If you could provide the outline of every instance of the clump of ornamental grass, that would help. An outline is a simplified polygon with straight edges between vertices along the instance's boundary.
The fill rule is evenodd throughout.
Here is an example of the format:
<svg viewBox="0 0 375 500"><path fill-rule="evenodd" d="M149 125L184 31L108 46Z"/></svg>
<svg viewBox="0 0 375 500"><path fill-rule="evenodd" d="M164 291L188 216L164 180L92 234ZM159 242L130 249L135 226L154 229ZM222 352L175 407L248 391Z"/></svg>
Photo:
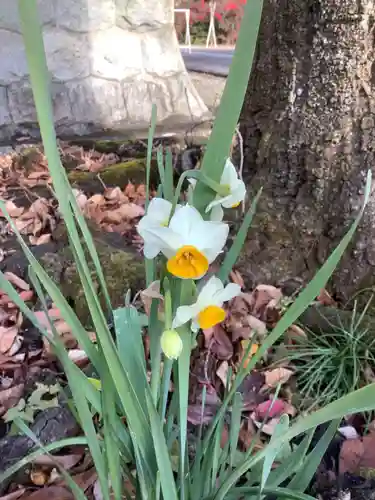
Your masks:
<svg viewBox="0 0 375 500"><path fill-rule="evenodd" d="M232 245L225 255L218 273L205 280L209 267L224 250L230 228L223 218L225 212L245 201L245 187L228 156L250 73L262 11L262 0L247 3L232 65L201 169L184 172L174 187L171 151L158 151L159 184L157 197L149 203L149 185L153 137L156 121L156 110L153 106L147 153L146 211L137 228L144 241L146 282L161 291L153 298L147 322L132 305L128 296L124 307L113 310L94 243L61 164L54 127L52 102L49 93L49 77L35 0L19 0L20 18L36 108L46 156L61 216L66 225L70 243L96 334L96 343L92 342L62 293L27 247L0 199L0 207L14 232L30 264L30 280L47 314L46 295L51 298L89 359L97 378L94 382L71 359L52 321L46 330L0 271L0 285L9 297L48 340L65 371L72 407L83 432L81 436L43 445L20 416L13 423L36 444L36 448L25 458L0 474L0 483L43 453L48 455L78 500L85 499L85 493L53 457L53 452L65 447L86 446L90 453L97 473L98 487L104 500L120 500L124 498L176 500L261 498L265 495L303 500L312 498L304 493L344 414L374 409L375 405L375 385L348 394L318 411L290 423L288 415L281 416L268 445L255 452L261 428L246 452L238 451L237 446L243 413L243 400L237 389L256 364L310 304L324 286L340 260L360 221L368 199L371 185L371 172L367 178L363 207L343 239L309 284L296 298L247 364L251 344L213 420L207 429L199 426L194 457L188 453L187 418L191 351L198 331L222 322L225 317L224 303L241 293L240 286L228 282L229 275L245 241L261 192L252 200ZM88 256L94 265L106 306L101 306L89 267ZM181 204L181 187L186 179L192 181L188 204ZM225 416L231 415L228 442L222 448L221 439ZM315 428L324 422L330 422L317 444L311 445ZM146 326L150 354L146 360L143 339ZM114 337L106 320L109 314L113 319ZM203 387L202 416L207 394ZM300 439L296 448L291 444L298 435ZM169 392L172 376L174 391Z"/></svg>
<svg viewBox="0 0 375 500"><path fill-rule="evenodd" d="M324 315L324 309L316 307L316 314L321 315L326 329L313 330L305 327L307 337L295 339L295 344L288 346L288 359L295 366L298 391L302 398L301 405L306 408L327 404L367 384L371 378L369 374L375 366L375 345L374 330L366 319L371 302L371 298L362 311L358 312L356 301L352 311L350 321L342 321L339 310L330 319Z"/></svg>

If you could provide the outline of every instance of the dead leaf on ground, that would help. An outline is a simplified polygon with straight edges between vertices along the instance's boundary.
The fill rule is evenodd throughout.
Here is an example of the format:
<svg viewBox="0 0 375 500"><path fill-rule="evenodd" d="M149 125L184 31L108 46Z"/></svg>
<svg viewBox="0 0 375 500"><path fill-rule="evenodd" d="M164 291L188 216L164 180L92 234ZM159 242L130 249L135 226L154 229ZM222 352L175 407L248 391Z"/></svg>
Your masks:
<svg viewBox="0 0 375 500"><path fill-rule="evenodd" d="M280 420L280 417L276 417L271 419L266 423L259 422L255 420L253 420L254 424L260 429L261 427L261 432L270 436L272 436Z"/></svg>
<svg viewBox="0 0 375 500"><path fill-rule="evenodd" d="M276 388L280 384L285 384L290 378L294 373L291 369L280 367L269 371L265 371L265 384L270 388Z"/></svg>
<svg viewBox="0 0 375 500"><path fill-rule="evenodd" d="M24 390L24 384L18 384L6 389L0 391L0 416L2 416L11 408L17 405L23 394Z"/></svg>
<svg viewBox="0 0 375 500"><path fill-rule="evenodd" d="M320 304L327 306L337 306L337 303L332 297L326 289L322 289L316 299Z"/></svg>
<svg viewBox="0 0 375 500"><path fill-rule="evenodd" d="M227 361L223 361L220 365L216 372L216 374L222 382L224 386L224 387L228 388L228 383L229 381L229 385L231 382L232 381L228 380L229 365Z"/></svg>
<svg viewBox="0 0 375 500"><path fill-rule="evenodd" d="M265 377L263 373L258 372L254 370L253 372L246 376L244 380L240 385L237 390L241 393L243 400L244 407L244 411L250 411L254 409L260 403L269 397L259 391L264 385L265 381Z"/></svg>
<svg viewBox="0 0 375 500"><path fill-rule="evenodd" d="M71 469L81 460L83 456L83 452L78 454L56 455L52 458L47 455L41 455L31 462L35 465L44 466L49 466L54 467L57 463L63 467L66 471Z"/></svg>
<svg viewBox="0 0 375 500"><path fill-rule="evenodd" d="M375 469L375 432L370 432L361 439L353 439L344 441L340 454L340 473L349 472L364 478L369 479L374 477Z"/></svg>
<svg viewBox="0 0 375 500"><path fill-rule="evenodd" d="M73 494L67 489L63 487L59 486L46 486L48 487L41 488L36 491L24 497L24 500L66 500L74 500Z"/></svg>
<svg viewBox="0 0 375 500"><path fill-rule="evenodd" d="M276 399L270 399L259 404L256 408L254 413L257 420L263 420L266 418L273 418L279 416L285 412L286 405L284 401L278 398Z"/></svg>
<svg viewBox="0 0 375 500"><path fill-rule="evenodd" d="M220 324L213 327L213 336L210 347L211 352L215 354L218 359L225 360L229 360L233 355L233 345L226 332Z"/></svg>
<svg viewBox="0 0 375 500"><path fill-rule="evenodd" d="M160 291L160 281L158 280L153 282L146 288L147 289L140 291L140 295L145 311L147 315L150 315L150 311L152 302L155 298L156 299L163 302L164 298Z"/></svg>
<svg viewBox="0 0 375 500"><path fill-rule="evenodd" d="M287 330L284 335L285 341L288 345L292 345L297 343L305 342L308 338L307 334L306 333L302 328L297 325L293 324Z"/></svg>
<svg viewBox="0 0 375 500"><path fill-rule="evenodd" d="M20 498L25 493L26 489L22 487L23 488L19 488L18 490L0 497L0 500L16 500Z"/></svg>
<svg viewBox="0 0 375 500"><path fill-rule="evenodd" d="M230 273L230 277L233 283L237 284L243 289L245 288L245 284L243 279L242 276L239 271L235 270L232 270Z"/></svg>
<svg viewBox="0 0 375 500"><path fill-rule="evenodd" d="M12 346L18 334L18 328L17 326L13 326L9 327L0 326L0 353L5 354Z"/></svg>
<svg viewBox="0 0 375 500"><path fill-rule="evenodd" d="M17 207L12 200L8 200L6 201L5 202L5 206L6 210L11 218L18 218L25 211L24 207ZM0 217L5 217L5 213L4 215L0 208Z"/></svg>
<svg viewBox="0 0 375 500"><path fill-rule="evenodd" d="M4 273L4 277L6 278L8 282L12 284L21 290L28 291L30 290L30 287L28 283L13 273L8 271Z"/></svg>

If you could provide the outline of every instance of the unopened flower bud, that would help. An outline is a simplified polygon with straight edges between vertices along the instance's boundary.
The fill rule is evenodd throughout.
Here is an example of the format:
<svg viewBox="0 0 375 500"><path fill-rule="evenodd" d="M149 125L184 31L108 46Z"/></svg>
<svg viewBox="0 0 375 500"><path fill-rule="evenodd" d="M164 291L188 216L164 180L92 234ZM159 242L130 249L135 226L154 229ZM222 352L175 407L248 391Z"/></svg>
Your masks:
<svg viewBox="0 0 375 500"><path fill-rule="evenodd" d="M180 356L183 347L183 343L177 331L172 329L168 329L170 330L165 330L162 334L160 342L161 342L161 348L166 357L170 359L176 359Z"/></svg>

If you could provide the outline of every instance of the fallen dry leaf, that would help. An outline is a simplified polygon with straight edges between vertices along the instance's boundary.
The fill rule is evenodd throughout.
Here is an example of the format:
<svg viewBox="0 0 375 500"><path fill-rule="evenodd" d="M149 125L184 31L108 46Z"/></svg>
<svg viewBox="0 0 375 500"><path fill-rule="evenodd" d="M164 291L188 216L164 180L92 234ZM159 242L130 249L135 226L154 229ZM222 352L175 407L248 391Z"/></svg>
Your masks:
<svg viewBox="0 0 375 500"><path fill-rule="evenodd" d="M19 217L24 211L24 207L17 207L12 200L8 200L5 202L5 206L6 210L10 217L15 218ZM2 213L1 208L0 210L0 217L5 217L5 214Z"/></svg>
<svg viewBox="0 0 375 500"><path fill-rule="evenodd" d="M5 354L12 347L13 343L15 340L18 333L18 327L14 326L8 327L0 326L0 353Z"/></svg>
<svg viewBox="0 0 375 500"><path fill-rule="evenodd" d="M16 500L20 498L25 493L26 489L21 487L18 490L8 494L0 497L0 500Z"/></svg>
<svg viewBox="0 0 375 500"><path fill-rule="evenodd" d="M233 345L226 332L222 326L219 324L213 327L213 336L210 347L211 352L215 354L219 359L224 360L229 360L233 355Z"/></svg>
<svg viewBox="0 0 375 500"><path fill-rule="evenodd" d="M261 432L270 436L272 436L276 427L279 423L280 417L275 417L277 418L273 418L266 423L259 422L255 420L253 420L254 424L259 428L261 428Z"/></svg>
<svg viewBox="0 0 375 500"><path fill-rule="evenodd" d="M4 276L7 280L9 282L18 288L22 290L26 291L30 290L30 287L28 283L27 283L22 279L18 277L18 276L11 272L6 272L5 271Z"/></svg>
<svg viewBox="0 0 375 500"><path fill-rule="evenodd" d="M26 500L74 500L73 494L67 489L60 486L50 486L41 488L28 495L23 498Z"/></svg>
<svg viewBox="0 0 375 500"><path fill-rule="evenodd" d="M24 388L24 384L19 384L11 387L7 389L0 391L0 416L3 416L6 412L8 410L14 406L18 404L19 401L23 394Z"/></svg>
<svg viewBox="0 0 375 500"><path fill-rule="evenodd" d="M48 243L51 241L52 236L50 233L46 233L39 236L32 236L34 235L29 236L29 240L31 244L36 246Z"/></svg>
<svg viewBox="0 0 375 500"><path fill-rule="evenodd" d="M274 400L270 399L257 405L254 413L257 420L263 420L266 418L272 418L277 417L284 413L286 406L284 401L278 398Z"/></svg>
<svg viewBox="0 0 375 500"><path fill-rule="evenodd" d="M53 467L57 463L65 469L66 471L71 469L83 458L83 453L78 454L56 455L52 458L47 455L43 455L39 456L32 462L34 465L45 466L49 466Z"/></svg>
<svg viewBox="0 0 375 500"><path fill-rule="evenodd" d="M321 304L327 306L337 306L337 304L336 302L329 293L326 289L322 289L316 299Z"/></svg>
<svg viewBox="0 0 375 500"><path fill-rule="evenodd" d="M270 388L274 388L281 384L281 385L287 382L294 373L292 370L281 367L268 371L265 371L265 384Z"/></svg>
<svg viewBox="0 0 375 500"><path fill-rule="evenodd" d="M229 365L227 361L223 361L220 365L216 372L216 374L222 382L224 386L224 387L229 388L227 387L228 383L228 377ZM229 385L230 383L232 381L229 381Z"/></svg>

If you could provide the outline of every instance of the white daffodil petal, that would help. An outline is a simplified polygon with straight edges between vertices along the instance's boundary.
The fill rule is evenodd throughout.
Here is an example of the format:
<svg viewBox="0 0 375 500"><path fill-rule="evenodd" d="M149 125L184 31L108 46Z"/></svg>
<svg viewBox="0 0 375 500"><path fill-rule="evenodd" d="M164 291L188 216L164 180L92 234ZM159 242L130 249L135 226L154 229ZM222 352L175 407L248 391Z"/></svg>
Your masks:
<svg viewBox="0 0 375 500"><path fill-rule="evenodd" d="M147 217L156 221L162 223L169 220L170 212L171 214L172 205L169 201L162 198L154 197L150 202L147 211Z"/></svg>
<svg viewBox="0 0 375 500"><path fill-rule="evenodd" d="M215 276L212 276L203 286L199 292L197 300L197 304L199 305L200 309L207 307L207 305L213 304L212 301L212 297L218 293L224 291L224 286L221 280Z"/></svg>
<svg viewBox="0 0 375 500"><path fill-rule="evenodd" d="M196 227L202 223L202 217L199 212L193 207L189 205L186 205L176 212L172 217L169 226L171 230L173 230L180 235L186 240L184 244L189 244L190 237L192 233L194 233Z"/></svg>
<svg viewBox="0 0 375 500"><path fill-rule="evenodd" d="M229 157L226 161L223 172L220 182L220 184L224 184L231 185L234 183L238 180L238 175L236 169L233 164Z"/></svg>
<svg viewBox="0 0 375 500"><path fill-rule="evenodd" d="M152 244L149 240L146 244L146 241L144 244L143 253L146 259L153 259L161 252L161 248L157 245L159 244Z"/></svg>
<svg viewBox="0 0 375 500"><path fill-rule="evenodd" d="M204 253L209 263L212 263L223 249L229 233L229 225L220 222L202 221L196 228L192 236L190 244L196 247Z"/></svg>
<svg viewBox="0 0 375 500"><path fill-rule="evenodd" d="M210 214L210 220L214 222L220 222L222 221L224 216L224 212L220 204L219 204L215 206L214 206L211 211Z"/></svg>
<svg viewBox="0 0 375 500"><path fill-rule="evenodd" d="M145 241L145 246L152 245L159 247L166 257L169 258L175 255L177 249L183 246L183 242L179 234L177 234L168 227L158 226L160 227L153 227L141 232L142 231L138 231Z"/></svg>
<svg viewBox="0 0 375 500"><path fill-rule="evenodd" d="M238 285L234 283L229 283L226 287L218 292L215 298L216 300L222 302L220 303L226 302L232 299L237 296L241 293L241 287Z"/></svg>
<svg viewBox="0 0 375 500"><path fill-rule="evenodd" d="M188 322L194 317L198 314L199 311L196 303L189 306L182 306L178 307L176 311L176 315L172 323L172 328L178 328L178 327L183 325Z"/></svg>
<svg viewBox="0 0 375 500"><path fill-rule="evenodd" d="M239 181L236 186L231 192L230 196L227 197L222 199L222 206L225 208L231 208L235 205L242 202L244 199L246 195L246 188L245 184L241 181Z"/></svg>

